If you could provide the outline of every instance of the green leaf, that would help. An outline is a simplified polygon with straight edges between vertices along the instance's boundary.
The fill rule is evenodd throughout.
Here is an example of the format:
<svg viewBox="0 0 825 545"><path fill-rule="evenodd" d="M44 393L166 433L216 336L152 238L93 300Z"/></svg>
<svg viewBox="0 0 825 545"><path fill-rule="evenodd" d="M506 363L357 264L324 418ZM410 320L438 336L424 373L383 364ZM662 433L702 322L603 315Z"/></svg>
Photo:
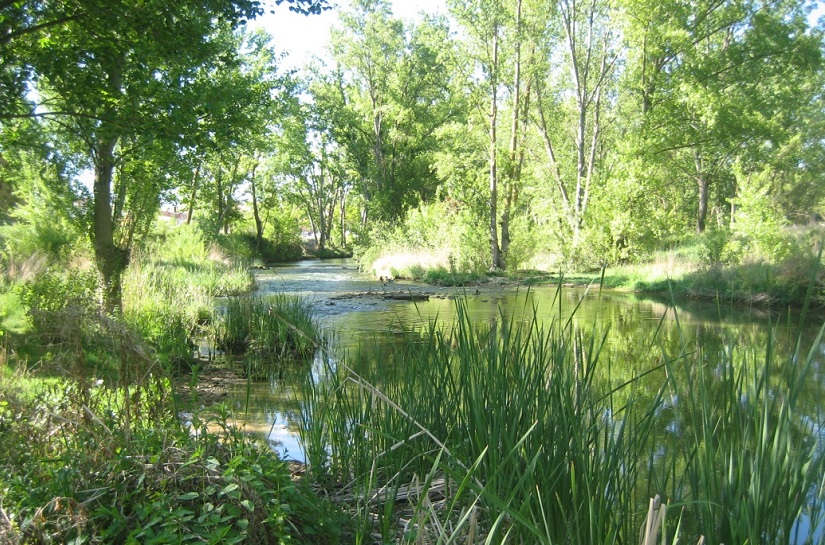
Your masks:
<svg viewBox="0 0 825 545"><path fill-rule="evenodd" d="M195 499L199 497L199 493L197 492L187 492L189 493L182 494L177 496L177 499L183 501L191 500Z"/></svg>
<svg viewBox="0 0 825 545"><path fill-rule="evenodd" d="M239 488L238 484L234 483L229 483L231 484L226 485L221 491L219 495L222 496L226 495L238 489Z"/></svg>

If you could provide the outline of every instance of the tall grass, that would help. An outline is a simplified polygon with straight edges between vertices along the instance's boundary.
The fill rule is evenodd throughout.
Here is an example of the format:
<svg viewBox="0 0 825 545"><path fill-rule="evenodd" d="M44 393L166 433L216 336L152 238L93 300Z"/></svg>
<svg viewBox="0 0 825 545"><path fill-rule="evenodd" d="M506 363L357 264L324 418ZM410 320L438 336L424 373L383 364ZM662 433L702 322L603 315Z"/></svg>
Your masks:
<svg viewBox="0 0 825 545"><path fill-rule="evenodd" d="M812 376L812 366L822 340L822 329L809 352L804 353L800 347L787 356L776 353L775 335L770 338L763 355L737 353L734 347L711 362L701 351L682 365L669 367L670 377L681 377L672 381L672 395L681 400L673 422L679 440L674 443L673 464L684 464L684 469L672 475L672 494L692 504L687 521L696 531L708 532L719 543L801 543L816 536L796 535L801 516L824 516L822 477L825 472L823 457L823 421L809 415L820 415L821 409L802 405L800 394Z"/></svg>
<svg viewBox="0 0 825 545"><path fill-rule="evenodd" d="M266 296L257 295L227 299L224 304L216 309L212 324L215 346L222 351L246 355L248 373L257 378L265 378L267 374L277 370L286 361L307 361L312 357L321 340L321 332L307 301L299 297L281 294Z"/></svg>
<svg viewBox="0 0 825 545"><path fill-rule="evenodd" d="M650 389L650 380L634 379L613 388L605 378L612 364L605 349L606 335L574 328L572 320L557 316L542 324L537 313L526 323L502 314L492 325L476 327L459 302L456 321L448 328L412 332L394 351L381 355L379 366L365 364L372 356L365 352L329 364L326 376L306 380L302 432L311 478L324 485L361 516L360 541L431 543L626 543L637 542L651 496L666 497L673 514L662 538L670 543L682 518L682 536L694 543L704 534L708 543L789 543L793 525L804 511L814 518L823 516L821 475L825 472L820 422L803 418L798 396L811 359L779 387L773 372L776 353L769 348L760 362L743 366L734 353L719 361L708 361L716 355L687 352L660 357L659 387ZM679 384L670 377L685 373L692 380Z"/></svg>
<svg viewBox="0 0 825 545"><path fill-rule="evenodd" d="M204 334L203 327L211 318L214 297L243 294L254 289L254 280L244 264L227 260L210 250L200 235L192 229L181 227L162 236L159 242L136 255L124 277L124 317L157 351L173 370L188 371L192 364L195 345Z"/></svg>

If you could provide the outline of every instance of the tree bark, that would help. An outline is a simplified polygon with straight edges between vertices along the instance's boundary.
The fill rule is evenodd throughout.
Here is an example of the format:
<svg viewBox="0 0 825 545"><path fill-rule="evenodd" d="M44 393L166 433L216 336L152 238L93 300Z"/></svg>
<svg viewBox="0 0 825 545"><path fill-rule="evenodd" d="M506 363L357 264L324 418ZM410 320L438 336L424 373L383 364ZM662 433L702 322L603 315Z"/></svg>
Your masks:
<svg viewBox="0 0 825 545"><path fill-rule="evenodd" d="M263 240L263 223L259 211L256 187L256 170L258 165L257 162L253 166L251 172L250 180L253 212L253 216L256 228L256 252L260 251L260 247Z"/></svg>
<svg viewBox="0 0 825 545"><path fill-rule="evenodd" d="M188 210L187 213L186 225L190 225L193 217L193 213L195 205L195 200L197 196L197 192L200 179L200 174L201 164L199 163L196 168L193 177L192 191L191 191Z"/></svg>
<svg viewBox="0 0 825 545"><path fill-rule="evenodd" d="M94 198L93 219L93 242L95 253L96 265L103 281L103 300L104 310L109 313L120 314L122 307L121 279L128 262L128 251L117 247L114 241L114 222L112 212L112 182L115 163L114 152L118 139L114 134L102 139L95 151L95 177L93 191Z"/></svg>
<svg viewBox="0 0 825 545"><path fill-rule="evenodd" d="M703 233L706 228L706 222L708 205L709 185L709 180L705 177L700 177L697 179L698 187L698 209L696 231L699 234Z"/></svg>
<svg viewBox="0 0 825 545"><path fill-rule="evenodd" d="M698 150L694 150L694 162L696 170L696 179L698 186L698 208L696 228L697 235L703 233L706 227L706 221L708 205L709 185L710 179L704 168L703 160Z"/></svg>
<svg viewBox="0 0 825 545"><path fill-rule="evenodd" d="M345 249L347 244L346 229L346 194L343 190L340 201L340 217L341 239L341 247Z"/></svg>
<svg viewBox="0 0 825 545"><path fill-rule="evenodd" d="M502 261L506 262L509 254L510 242L510 219L516 193L515 185L519 182L520 174L520 166L517 161L518 149L518 137L521 101L521 26L522 0L517 0L516 10L515 31L516 46L515 55L514 78L510 151L510 170L506 195L501 221L501 247Z"/></svg>
<svg viewBox="0 0 825 545"><path fill-rule="evenodd" d="M499 247L497 217L497 190L497 135L496 131L497 115L497 91L498 51L498 28L496 27L493 34L492 55L490 70L491 97L489 135L490 140L489 159L490 214L491 270L497 270L502 268L501 252Z"/></svg>

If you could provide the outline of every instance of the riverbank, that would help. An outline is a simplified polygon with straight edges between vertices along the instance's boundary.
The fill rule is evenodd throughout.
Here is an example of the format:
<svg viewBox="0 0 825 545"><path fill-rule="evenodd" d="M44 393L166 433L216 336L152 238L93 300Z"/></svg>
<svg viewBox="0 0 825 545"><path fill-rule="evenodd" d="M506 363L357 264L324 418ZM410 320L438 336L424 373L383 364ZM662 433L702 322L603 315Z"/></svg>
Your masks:
<svg viewBox="0 0 825 545"><path fill-rule="evenodd" d="M765 263L749 263L733 266L716 265L709 267L695 261L666 258L633 265L608 266L603 271L557 273L533 269L482 273L452 272L440 266L430 269L419 267L390 268L394 278L411 280L435 286L450 286L474 289L496 288L504 285L515 286L562 285L566 287L597 287L601 289L645 294L660 297L674 297L678 300L716 300L751 306L803 306L810 286L812 290L810 304L819 307L825 306L825 275L814 259L801 259L776 265Z"/></svg>

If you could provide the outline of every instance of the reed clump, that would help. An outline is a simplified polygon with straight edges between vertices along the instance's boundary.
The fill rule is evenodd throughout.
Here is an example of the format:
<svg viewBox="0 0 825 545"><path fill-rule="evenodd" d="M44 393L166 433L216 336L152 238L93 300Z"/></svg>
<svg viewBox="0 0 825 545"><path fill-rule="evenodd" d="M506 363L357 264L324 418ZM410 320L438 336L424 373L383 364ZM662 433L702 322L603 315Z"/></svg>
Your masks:
<svg viewBox="0 0 825 545"><path fill-rule="evenodd" d="M246 358L248 371L252 376L265 375L277 369L282 363L290 361L307 361L312 358L321 341L321 330L314 317L309 303L304 298L283 294L256 295L227 299L223 305L216 308L212 321L212 328L215 346L220 350L234 354L243 354Z"/></svg>
<svg viewBox="0 0 825 545"><path fill-rule="evenodd" d="M451 327L408 332L405 341L381 356L379 370L365 350L329 363L326 374L309 378L305 384L301 431L312 479L359 516L361 542L448 543L637 543L642 526L656 524L663 544L681 538L693 543L787 543L824 542L822 534L801 535L800 520L810 520L815 528L824 515L822 503L825 460L817 411L803 405L798 394L810 377L812 356L804 357L799 346L790 356L768 349L761 358L704 354L685 347L676 354L661 353L657 366L616 387L608 378L610 369L625 363L613 361L606 347L607 332L579 330L569 317L534 317L524 322L503 314L483 327L472 323L460 302L457 317ZM658 494L671 507L667 522L648 520L650 499ZM673 380L679 373L689 375L687 382Z"/></svg>

